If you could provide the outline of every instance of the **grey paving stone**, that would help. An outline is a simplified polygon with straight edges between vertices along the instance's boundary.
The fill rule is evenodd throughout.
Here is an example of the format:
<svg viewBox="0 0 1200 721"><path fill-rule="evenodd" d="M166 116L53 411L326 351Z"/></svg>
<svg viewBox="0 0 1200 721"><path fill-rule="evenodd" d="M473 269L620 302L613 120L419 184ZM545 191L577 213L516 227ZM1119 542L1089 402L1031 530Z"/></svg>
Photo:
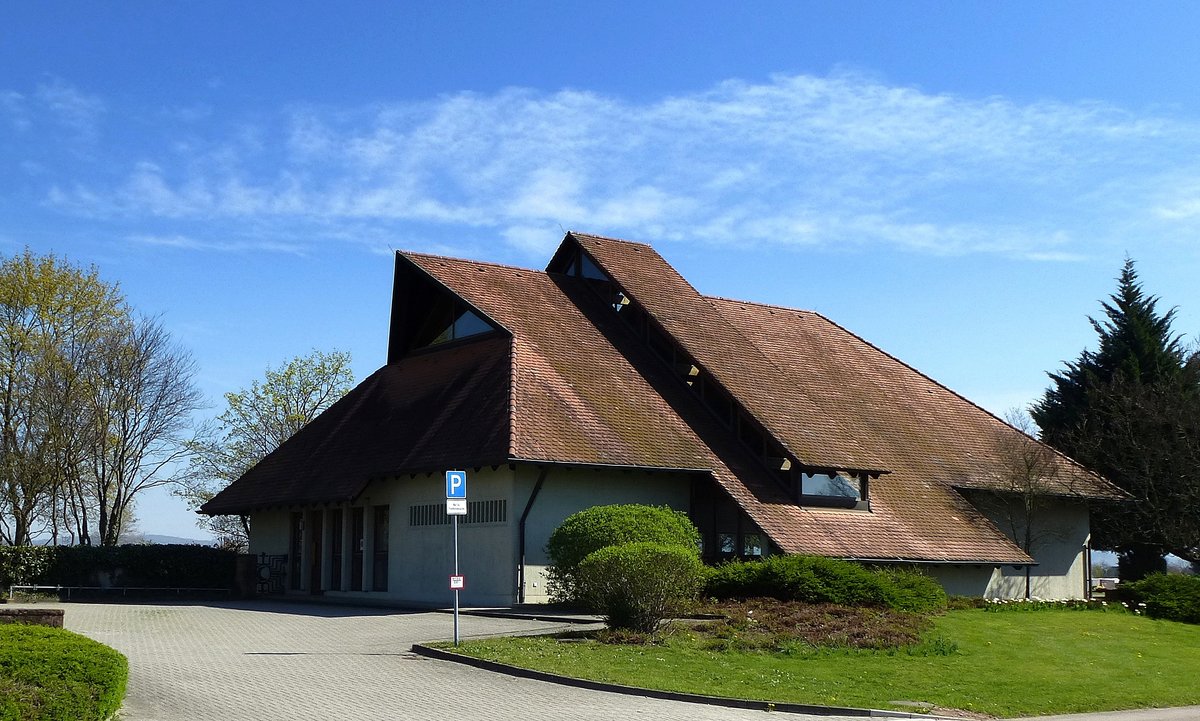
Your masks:
<svg viewBox="0 0 1200 721"><path fill-rule="evenodd" d="M117 648L130 659L129 691L120 717L125 721L253 721L427 719L600 720L633 718L695 720L762 719L764 713L585 690L487 672L454 663L424 659L408 651L414 642L449 638L452 618L440 613L411 613L302 604L252 602L197 605L66 604L65 627ZM462 616L462 637L549 630L556 624L527 620ZM788 714L782 718L801 720L832 717L813 717Z"/></svg>

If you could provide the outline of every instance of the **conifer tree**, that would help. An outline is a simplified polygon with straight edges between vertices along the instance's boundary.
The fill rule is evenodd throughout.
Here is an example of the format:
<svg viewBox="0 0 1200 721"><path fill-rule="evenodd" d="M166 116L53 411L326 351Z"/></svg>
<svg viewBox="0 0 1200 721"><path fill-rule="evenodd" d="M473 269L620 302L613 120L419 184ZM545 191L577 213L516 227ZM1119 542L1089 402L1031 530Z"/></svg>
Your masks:
<svg viewBox="0 0 1200 721"><path fill-rule="evenodd" d="M1103 306L1103 319L1088 318L1099 337L1096 351L1085 350L1060 373L1050 373L1052 384L1030 411L1045 441L1116 483L1134 496L1132 503L1096 509L1092 519L1094 546L1121 552L1122 576L1139 577L1148 572L1165 568L1163 557L1169 551L1184 553L1197 546L1194 524L1182 516L1193 506L1198 475L1180 466L1200 448L1196 419L1200 405L1195 364L1187 364L1178 336L1170 329L1176 311L1158 312L1158 298L1144 293L1132 259L1127 258L1119 276L1117 290Z"/></svg>

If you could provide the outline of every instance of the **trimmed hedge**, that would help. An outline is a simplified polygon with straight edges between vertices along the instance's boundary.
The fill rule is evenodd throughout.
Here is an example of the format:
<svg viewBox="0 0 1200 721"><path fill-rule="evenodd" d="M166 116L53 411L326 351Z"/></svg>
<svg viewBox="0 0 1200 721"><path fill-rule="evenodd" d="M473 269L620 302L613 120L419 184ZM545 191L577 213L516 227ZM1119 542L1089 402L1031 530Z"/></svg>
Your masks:
<svg viewBox="0 0 1200 721"><path fill-rule="evenodd" d="M934 580L917 572L893 568L873 570L853 562L824 557L795 555L777 555L754 561L735 561L718 566L710 573L705 593L718 599L768 597L784 601L799 601L809 603L830 603L847 606L870 606L925 613L944 610L948 600L943 588Z"/></svg>
<svg viewBox="0 0 1200 721"><path fill-rule="evenodd" d="M1153 574L1139 581L1121 584L1116 595L1121 599L1127 600L1133 604L1145 604L1144 611L1150 617L1200 625L1200 576Z"/></svg>
<svg viewBox="0 0 1200 721"><path fill-rule="evenodd" d="M47 546L0 546L0 587L5 589L15 584L49 584L57 562L58 553L55 547Z"/></svg>
<svg viewBox="0 0 1200 721"><path fill-rule="evenodd" d="M125 693L128 671L126 658L115 650L90 639L62 629L13 624L0 626L0 721L47 721L54 720L103 721L112 717L119 708Z"/></svg>
<svg viewBox="0 0 1200 721"><path fill-rule="evenodd" d="M78 546L32 546L0 547L0 588L16 584L27 585L165 587L234 588L236 569L236 553L227 550L193 545L143 545L106 547Z"/></svg>
<svg viewBox="0 0 1200 721"><path fill-rule="evenodd" d="M591 609L603 615L609 628L653 634L664 619L677 613L686 602L694 600L703 583L704 567L696 551L682 546L647 542L637 542L601 548L590 554L578 565L576 582L579 598Z"/></svg>
<svg viewBox="0 0 1200 721"><path fill-rule="evenodd" d="M627 504L591 507L575 513L565 519L550 535L545 549L551 564L549 575L551 596L557 600L577 600L576 586L576 572L579 565L588 555L605 547L638 542L656 543L683 547L695 554L699 546L699 533L686 514L667 507Z"/></svg>

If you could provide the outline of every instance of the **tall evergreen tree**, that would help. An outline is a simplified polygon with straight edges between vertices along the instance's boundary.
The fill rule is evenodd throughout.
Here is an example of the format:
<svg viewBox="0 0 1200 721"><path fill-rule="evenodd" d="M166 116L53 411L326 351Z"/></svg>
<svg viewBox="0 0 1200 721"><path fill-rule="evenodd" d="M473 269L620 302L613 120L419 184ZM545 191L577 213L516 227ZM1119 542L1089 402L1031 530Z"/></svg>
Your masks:
<svg viewBox="0 0 1200 721"><path fill-rule="evenodd" d="M1030 410L1046 441L1119 485L1132 495L1135 501L1120 507L1098 508L1093 517L1093 539L1095 546L1121 552L1122 576L1139 577L1149 571L1164 568L1163 556L1170 550L1184 551L1197 544L1187 521L1180 516L1191 503L1179 503L1193 494L1196 482L1193 474L1181 473L1180 462L1197 451L1198 442L1192 417L1197 409L1197 374L1187 369L1179 337L1171 331L1174 309L1159 314L1157 297L1144 294L1132 259L1127 258L1119 276L1117 290L1103 306L1103 319L1088 318L1099 338L1096 351L1085 350L1060 373L1050 373L1052 385Z"/></svg>

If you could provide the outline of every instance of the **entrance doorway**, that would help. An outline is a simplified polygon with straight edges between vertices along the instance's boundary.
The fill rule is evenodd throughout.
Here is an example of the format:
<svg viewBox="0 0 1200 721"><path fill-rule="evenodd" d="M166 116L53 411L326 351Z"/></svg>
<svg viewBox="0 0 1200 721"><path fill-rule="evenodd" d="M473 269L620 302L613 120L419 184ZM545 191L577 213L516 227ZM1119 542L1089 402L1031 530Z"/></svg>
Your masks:
<svg viewBox="0 0 1200 721"><path fill-rule="evenodd" d="M319 594L323 591L321 582L322 560L322 530L323 513L318 510L309 512L308 525L309 531L308 535L309 575L309 582L308 587L311 594Z"/></svg>

